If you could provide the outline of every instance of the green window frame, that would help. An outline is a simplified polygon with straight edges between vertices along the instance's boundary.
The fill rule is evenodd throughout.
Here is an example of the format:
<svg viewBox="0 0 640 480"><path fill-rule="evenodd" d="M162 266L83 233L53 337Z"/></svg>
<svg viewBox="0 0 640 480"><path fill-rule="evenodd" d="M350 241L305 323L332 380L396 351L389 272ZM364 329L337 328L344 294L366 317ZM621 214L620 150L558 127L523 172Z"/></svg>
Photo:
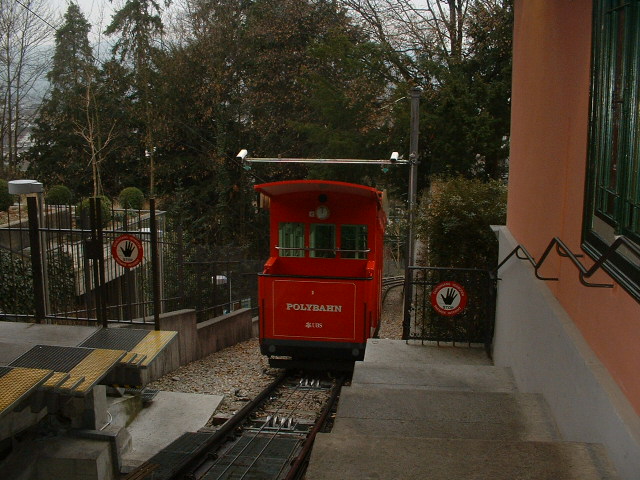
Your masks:
<svg viewBox="0 0 640 480"><path fill-rule="evenodd" d="M340 242L340 246L341 258L348 259L367 259L368 248L367 244L368 230L367 225L359 224L352 225L341 225Z"/></svg>
<svg viewBox="0 0 640 480"><path fill-rule="evenodd" d="M592 55L592 70L589 157L587 167L583 238L583 249L595 259L599 258L620 234L640 246L640 0L594 0ZM636 299L640 299L640 261L625 248L621 248L603 267Z"/></svg>
<svg viewBox="0 0 640 480"><path fill-rule="evenodd" d="M279 244L277 248L280 257L304 257L305 255L304 241L305 227L305 223L285 222L280 222L278 226L279 228Z"/></svg>

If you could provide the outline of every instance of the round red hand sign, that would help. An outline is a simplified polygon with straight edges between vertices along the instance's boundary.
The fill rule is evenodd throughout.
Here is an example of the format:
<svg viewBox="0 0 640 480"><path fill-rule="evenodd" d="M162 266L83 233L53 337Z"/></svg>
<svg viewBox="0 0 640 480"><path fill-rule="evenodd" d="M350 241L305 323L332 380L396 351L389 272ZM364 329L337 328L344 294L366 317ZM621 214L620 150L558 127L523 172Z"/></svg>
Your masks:
<svg viewBox="0 0 640 480"><path fill-rule="evenodd" d="M463 286L456 282L448 281L437 284L433 289L431 295L431 303L433 307L439 314L447 316L453 316L462 312L465 308L467 304L467 294Z"/></svg>
<svg viewBox="0 0 640 480"><path fill-rule="evenodd" d="M118 264L126 268L132 268L138 265L143 260L143 246L141 241L135 236L128 234L124 234L117 237L113 242L111 246L111 252L113 257Z"/></svg>

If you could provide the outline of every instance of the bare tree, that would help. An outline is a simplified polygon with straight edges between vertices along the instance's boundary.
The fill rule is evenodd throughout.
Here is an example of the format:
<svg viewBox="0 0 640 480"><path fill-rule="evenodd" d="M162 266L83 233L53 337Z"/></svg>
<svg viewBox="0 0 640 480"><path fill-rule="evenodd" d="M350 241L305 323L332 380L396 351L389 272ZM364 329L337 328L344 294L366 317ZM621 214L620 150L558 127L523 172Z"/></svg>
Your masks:
<svg viewBox="0 0 640 480"><path fill-rule="evenodd" d="M102 188L100 180L99 166L103 161L106 155L109 146L116 137L115 130L117 123L114 119L109 122L108 132L104 133L103 121L103 116L97 104L94 90L96 87L94 82L87 82L84 98L83 113L85 117L83 122L75 122L75 132L82 137L87 145L86 149L90 157L90 163L92 168L93 188L93 196L99 196L102 192Z"/></svg>
<svg viewBox="0 0 640 480"><path fill-rule="evenodd" d="M447 67L460 62L465 54L466 45L465 34L470 8L475 3L487 2L491 4L493 0L341 0L345 7L353 13L373 39L386 47L389 60L405 80L419 79L431 81L430 75L423 70L426 61Z"/></svg>
<svg viewBox="0 0 640 480"><path fill-rule="evenodd" d="M0 0L0 97L2 104L0 123L0 173L13 173L18 169L19 155L24 146L30 125L36 113L38 104L42 96L44 87L38 83L43 77L48 68L50 55L47 54L46 46L53 36L54 30L44 19L51 18L46 0Z"/></svg>

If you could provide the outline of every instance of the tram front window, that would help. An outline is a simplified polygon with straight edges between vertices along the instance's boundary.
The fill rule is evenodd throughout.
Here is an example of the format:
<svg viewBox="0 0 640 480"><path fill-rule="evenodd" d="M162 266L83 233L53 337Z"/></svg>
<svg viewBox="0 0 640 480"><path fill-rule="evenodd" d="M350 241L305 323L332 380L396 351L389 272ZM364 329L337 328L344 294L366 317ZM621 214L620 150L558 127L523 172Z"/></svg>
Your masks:
<svg viewBox="0 0 640 480"><path fill-rule="evenodd" d="M341 243L340 247L341 253L341 258L352 259L367 259L367 225L341 225Z"/></svg>
<svg viewBox="0 0 640 480"><path fill-rule="evenodd" d="M310 256L313 258L335 258L336 254L336 227L332 224L311 224L310 237Z"/></svg>
<svg viewBox="0 0 640 480"><path fill-rule="evenodd" d="M304 257L304 223L299 223L281 222L279 225L279 257Z"/></svg>

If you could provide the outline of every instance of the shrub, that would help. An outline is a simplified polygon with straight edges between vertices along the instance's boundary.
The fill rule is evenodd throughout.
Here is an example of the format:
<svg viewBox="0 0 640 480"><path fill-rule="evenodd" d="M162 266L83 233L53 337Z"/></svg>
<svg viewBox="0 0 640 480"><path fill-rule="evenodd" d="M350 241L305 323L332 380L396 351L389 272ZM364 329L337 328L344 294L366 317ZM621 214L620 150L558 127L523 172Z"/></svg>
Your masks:
<svg viewBox="0 0 640 480"><path fill-rule="evenodd" d="M450 179L439 179L432 182L431 191L422 198L417 229L421 240L425 246L421 260L425 265L441 267L493 268L497 262L498 248L497 238L489 226L504 224L506 219L506 187L501 181L495 180L487 182L475 179L470 180L461 177Z"/></svg>
<svg viewBox="0 0 640 480"><path fill-rule="evenodd" d="M132 209L139 210L143 208L144 202L144 196L143 192L139 189L135 187L127 187L121 191L119 197L119 201L121 208L126 209Z"/></svg>
<svg viewBox="0 0 640 480"><path fill-rule="evenodd" d="M34 307L34 301L32 276L30 263L28 259L9 251L4 250L0 250L0 312L18 314L29 314L33 313Z"/></svg>
<svg viewBox="0 0 640 480"><path fill-rule="evenodd" d="M90 198L85 198L76 206L76 214L78 223L81 227L86 229L90 228ZM112 205L110 200L105 196L100 196L101 213L102 227L104 227L111 221L112 209L111 210Z"/></svg>
<svg viewBox="0 0 640 480"><path fill-rule="evenodd" d="M63 185L55 185L48 190L45 197L46 203L52 205L66 205L70 204L73 195L70 189Z"/></svg>
<svg viewBox="0 0 640 480"><path fill-rule="evenodd" d="M5 179L0 179L0 211L7 211L14 202L14 195L9 194L8 187L8 183Z"/></svg>

